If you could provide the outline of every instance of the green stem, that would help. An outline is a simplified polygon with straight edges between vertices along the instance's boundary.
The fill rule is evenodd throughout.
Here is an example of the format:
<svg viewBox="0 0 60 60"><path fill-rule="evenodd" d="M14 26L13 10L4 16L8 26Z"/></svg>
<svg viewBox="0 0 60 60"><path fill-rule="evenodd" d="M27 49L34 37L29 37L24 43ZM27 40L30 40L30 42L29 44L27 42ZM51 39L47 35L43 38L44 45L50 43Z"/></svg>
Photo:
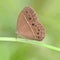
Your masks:
<svg viewBox="0 0 60 60"><path fill-rule="evenodd" d="M60 48L50 45L46 44L42 42L31 40L24 39L20 38L16 38L8 37L0 37L0 41L5 41L16 42L20 42L32 44L44 47L52 50L59 51L60 53Z"/></svg>

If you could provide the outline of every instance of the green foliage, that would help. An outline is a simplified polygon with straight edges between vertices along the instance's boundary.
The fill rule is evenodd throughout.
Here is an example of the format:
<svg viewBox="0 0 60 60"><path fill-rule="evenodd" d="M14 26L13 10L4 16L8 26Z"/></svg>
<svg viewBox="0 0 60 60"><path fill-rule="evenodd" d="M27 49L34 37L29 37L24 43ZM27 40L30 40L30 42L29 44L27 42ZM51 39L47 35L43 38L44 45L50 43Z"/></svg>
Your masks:
<svg viewBox="0 0 60 60"><path fill-rule="evenodd" d="M57 47L60 47L60 0L0 0L0 60L60 60L60 48ZM24 39L20 38L16 40L16 29L17 19L20 12L25 6L26 6L28 5L34 8L36 11L40 20L45 27L46 31L46 36L43 41L39 42L26 39Z"/></svg>

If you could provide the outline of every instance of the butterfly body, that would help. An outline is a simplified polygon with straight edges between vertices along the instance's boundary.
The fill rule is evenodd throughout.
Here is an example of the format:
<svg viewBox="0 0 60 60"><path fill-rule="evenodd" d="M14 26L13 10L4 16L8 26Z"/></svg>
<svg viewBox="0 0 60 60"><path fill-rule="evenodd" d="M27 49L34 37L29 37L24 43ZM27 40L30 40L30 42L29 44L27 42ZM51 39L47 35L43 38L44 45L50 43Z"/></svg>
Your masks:
<svg viewBox="0 0 60 60"><path fill-rule="evenodd" d="M39 22L35 12L31 7L25 7L19 15L17 25L17 31L18 33L16 34L20 35L24 36L24 37L36 40L40 40L39 41L43 39L45 36L45 30L42 24Z"/></svg>

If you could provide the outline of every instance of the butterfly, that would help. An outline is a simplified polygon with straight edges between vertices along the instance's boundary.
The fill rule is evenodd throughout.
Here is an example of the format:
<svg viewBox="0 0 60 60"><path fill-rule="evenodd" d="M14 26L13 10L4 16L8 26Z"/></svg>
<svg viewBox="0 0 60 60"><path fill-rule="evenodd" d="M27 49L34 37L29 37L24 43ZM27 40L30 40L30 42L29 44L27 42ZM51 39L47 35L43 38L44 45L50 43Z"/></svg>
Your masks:
<svg viewBox="0 0 60 60"><path fill-rule="evenodd" d="M17 35L20 35L26 38L35 40L39 41L43 40L43 39L45 36L45 28L44 27L40 22L35 11L34 10L34 9L28 6L24 8L23 9L20 13L18 17L17 26Z"/></svg>

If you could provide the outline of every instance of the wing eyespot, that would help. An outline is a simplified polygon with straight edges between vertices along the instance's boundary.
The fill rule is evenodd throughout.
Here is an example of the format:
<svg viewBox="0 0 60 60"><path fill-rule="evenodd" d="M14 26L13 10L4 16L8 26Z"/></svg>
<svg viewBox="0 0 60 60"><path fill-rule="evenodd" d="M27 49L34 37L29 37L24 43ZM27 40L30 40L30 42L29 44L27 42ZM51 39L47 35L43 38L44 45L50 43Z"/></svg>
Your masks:
<svg viewBox="0 0 60 60"><path fill-rule="evenodd" d="M40 31L40 29L37 30Z"/></svg>
<svg viewBox="0 0 60 60"><path fill-rule="evenodd" d="M29 17L29 20L31 20L31 17Z"/></svg>
<svg viewBox="0 0 60 60"><path fill-rule="evenodd" d="M38 39L41 37L37 36Z"/></svg>
<svg viewBox="0 0 60 60"><path fill-rule="evenodd" d="M33 26L36 24L32 23L32 27Z"/></svg>
<svg viewBox="0 0 60 60"><path fill-rule="evenodd" d="M37 35L39 35L39 32L37 32Z"/></svg>
<svg viewBox="0 0 60 60"><path fill-rule="evenodd" d="M25 12L28 13L28 11Z"/></svg>

